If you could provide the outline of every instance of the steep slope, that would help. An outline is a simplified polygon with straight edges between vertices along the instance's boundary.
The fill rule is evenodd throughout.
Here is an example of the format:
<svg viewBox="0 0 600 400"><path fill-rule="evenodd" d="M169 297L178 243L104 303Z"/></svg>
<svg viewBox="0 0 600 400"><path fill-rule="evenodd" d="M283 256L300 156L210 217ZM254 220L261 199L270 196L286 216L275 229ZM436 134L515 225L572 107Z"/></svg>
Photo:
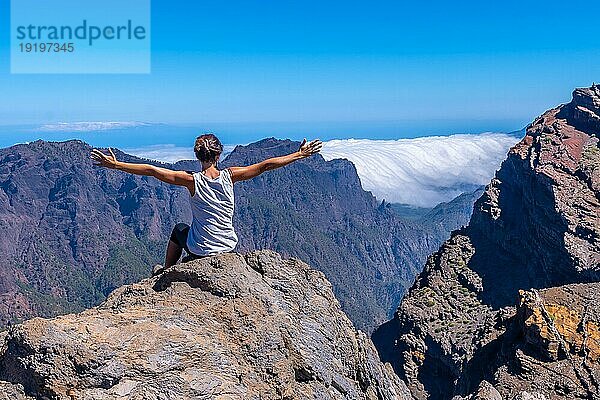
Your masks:
<svg viewBox="0 0 600 400"><path fill-rule="evenodd" d="M417 221L418 225L430 232L436 235L436 239L442 243L450 237L451 232L459 228L466 226L469 222L476 200L480 198L484 191L483 186L471 192L465 192L449 202L439 204Z"/></svg>
<svg viewBox="0 0 600 400"><path fill-rule="evenodd" d="M165 239L174 223L189 218L186 193L152 179L136 177L93 167L89 157L90 147L81 141L53 143L37 142L0 149L0 254L3 261L0 270L0 327L12 321L39 315L54 315L96 305L111 291L122 284L138 280L149 273L149 265L161 258ZM118 152L119 157L133 161L138 160Z"/></svg>
<svg viewBox="0 0 600 400"><path fill-rule="evenodd" d="M600 367L595 356L598 338L598 303L596 282L600 280L600 87L575 90L572 102L548 111L529 126L525 138L513 148L481 198L477 201L469 226L455 233L428 261L425 269L404 299L393 320L380 327L373 336L383 360L389 360L417 398L450 399L453 395L476 396L475 392L488 393L483 398L597 398L600 394Z"/></svg>
<svg viewBox="0 0 600 400"><path fill-rule="evenodd" d="M371 342L362 332L357 331L341 310L324 275L296 259L284 259L269 250L244 255L230 253L177 265L159 276L117 289L98 308L49 320L37 318L4 332L0 356L0 386L18 398L89 399L172 399L176 398L275 399L410 399L408 391L389 366L381 363Z"/></svg>
<svg viewBox="0 0 600 400"><path fill-rule="evenodd" d="M391 204L391 208L399 215L402 220L409 221L413 224L428 232L433 242L437 243L438 247L449 238L452 231L466 226L469 222L473 209L474 204L484 192L484 186L471 192L465 192L448 202L441 203L431 209L423 208L418 208L397 204Z"/></svg>

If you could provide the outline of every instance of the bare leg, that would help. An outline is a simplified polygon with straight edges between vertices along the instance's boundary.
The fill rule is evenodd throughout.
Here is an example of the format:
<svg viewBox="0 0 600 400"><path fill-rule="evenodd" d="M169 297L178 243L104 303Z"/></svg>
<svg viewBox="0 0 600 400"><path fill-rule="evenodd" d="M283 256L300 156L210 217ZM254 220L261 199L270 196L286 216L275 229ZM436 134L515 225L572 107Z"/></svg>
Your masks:
<svg viewBox="0 0 600 400"><path fill-rule="evenodd" d="M169 240L167 249L166 254L164 268L168 268L177 263L182 254L183 249L177 244L171 240Z"/></svg>

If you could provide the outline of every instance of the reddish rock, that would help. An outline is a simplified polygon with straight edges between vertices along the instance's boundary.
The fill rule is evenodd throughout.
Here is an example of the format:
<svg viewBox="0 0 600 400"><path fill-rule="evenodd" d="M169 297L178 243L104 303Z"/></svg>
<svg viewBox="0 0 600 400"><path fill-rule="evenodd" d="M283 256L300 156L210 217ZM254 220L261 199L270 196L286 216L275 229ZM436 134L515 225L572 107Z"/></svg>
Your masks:
<svg viewBox="0 0 600 400"><path fill-rule="evenodd" d="M529 126L522 141L511 149L502 166L477 202L468 227L458 231L430 258L423 272L402 302L394 318L372 335L383 359L392 362L397 372L407 383L414 396L421 399L477 398L483 381L506 399L600 398L600 366L598 362L598 319L600 267L600 87L574 90L572 102L546 112Z"/></svg>

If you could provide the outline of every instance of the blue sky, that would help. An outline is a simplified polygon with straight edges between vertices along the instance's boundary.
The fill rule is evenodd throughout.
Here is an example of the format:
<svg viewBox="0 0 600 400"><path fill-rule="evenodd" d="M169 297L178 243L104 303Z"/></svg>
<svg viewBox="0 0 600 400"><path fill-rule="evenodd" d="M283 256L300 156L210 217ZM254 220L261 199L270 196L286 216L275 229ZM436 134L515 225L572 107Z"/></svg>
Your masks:
<svg viewBox="0 0 600 400"><path fill-rule="evenodd" d="M600 13L600 2L516 1L491 2L471 1L378 1L166 1L152 1L152 73L143 75L11 75L9 57L9 1L0 0L0 125L52 123L62 121L147 121L203 127L217 126L232 141L243 142L244 135L300 137L305 131L327 137L397 138L442 133L517 130L546 109L569 99L572 88L600 81L600 40L591 17Z"/></svg>

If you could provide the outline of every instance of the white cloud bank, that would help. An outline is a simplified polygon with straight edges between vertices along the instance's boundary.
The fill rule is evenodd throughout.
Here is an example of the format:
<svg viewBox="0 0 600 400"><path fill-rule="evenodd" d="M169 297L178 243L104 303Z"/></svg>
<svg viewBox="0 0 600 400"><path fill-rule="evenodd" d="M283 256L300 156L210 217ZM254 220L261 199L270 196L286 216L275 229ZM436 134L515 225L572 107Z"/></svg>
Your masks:
<svg viewBox="0 0 600 400"><path fill-rule="evenodd" d="M486 133L475 135L462 134L443 137L428 137L412 139L388 140L350 139L325 141L321 153L325 159L344 158L354 163L364 189L370 191L380 200L422 207L432 207L441 202L448 201L462 193L488 183L506 155L508 149L520 139L514 135L495 133ZM165 144L136 148L122 149L127 153L141 157L170 163L186 159L195 159L192 147L182 147L171 144ZM234 149L235 145L225 145L223 158Z"/></svg>
<svg viewBox="0 0 600 400"><path fill-rule="evenodd" d="M494 133L486 133L477 135L463 134L441 137L428 137L412 139L386 140L353 139L333 140L325 142L321 153L326 160L344 158L354 163L364 189L370 191L380 200L422 207L431 207L443 201L449 201L463 192L488 183L512 146L518 142L519 138L513 135Z"/></svg>

